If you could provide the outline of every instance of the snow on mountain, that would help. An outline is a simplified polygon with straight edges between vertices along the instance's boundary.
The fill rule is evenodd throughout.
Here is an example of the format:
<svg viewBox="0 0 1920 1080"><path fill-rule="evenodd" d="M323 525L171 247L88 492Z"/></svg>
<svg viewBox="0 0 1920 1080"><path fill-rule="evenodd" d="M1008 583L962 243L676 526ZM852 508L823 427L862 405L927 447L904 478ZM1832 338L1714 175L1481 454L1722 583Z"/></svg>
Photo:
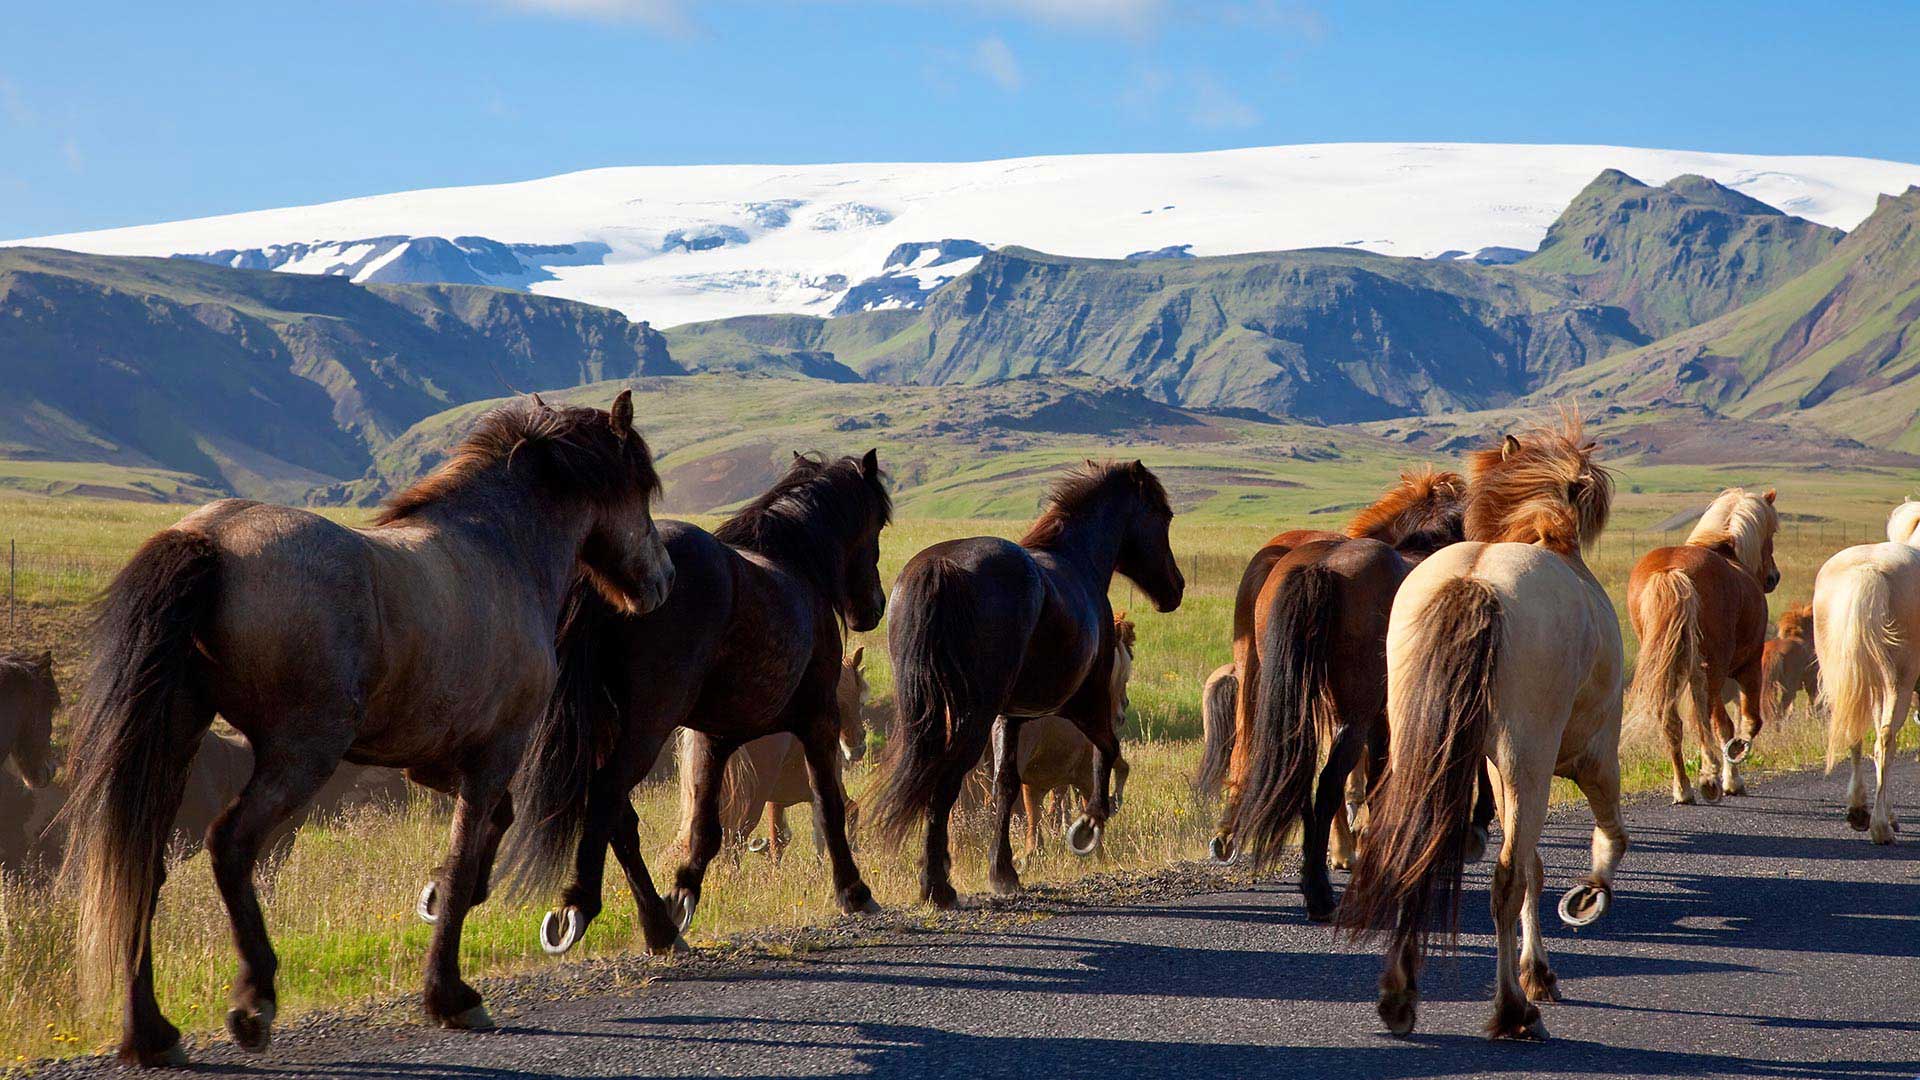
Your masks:
<svg viewBox="0 0 1920 1080"><path fill-rule="evenodd" d="M1757 156L1611 147L1456 144L1322 144L1183 154L1083 155L966 163L769 166L658 166L597 169L519 183L418 191L154 225L10 241L108 254L184 255L228 265L348 276L361 281L457 281L508 286L610 306L659 326L747 313L840 311L918 304L927 291L971 266L970 257L923 261L955 236L992 247L1013 243L1064 255L1115 258L1166 251L1211 255L1292 248L1350 246L1392 255L1432 257L1507 248L1531 251L1570 199L1603 169L1616 168L1656 185L1685 172L1705 175L1790 213L1847 229L1868 216L1878 195L1920 183L1920 165L1854 158ZM890 266L902 245L920 245L907 262Z"/></svg>

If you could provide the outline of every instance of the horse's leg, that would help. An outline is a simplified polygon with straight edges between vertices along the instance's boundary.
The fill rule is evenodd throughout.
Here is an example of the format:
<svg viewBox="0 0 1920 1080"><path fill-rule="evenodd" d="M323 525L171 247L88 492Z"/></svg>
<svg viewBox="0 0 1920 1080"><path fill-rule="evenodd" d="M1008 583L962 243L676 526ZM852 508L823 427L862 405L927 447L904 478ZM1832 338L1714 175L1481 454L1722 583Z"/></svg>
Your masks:
<svg viewBox="0 0 1920 1080"><path fill-rule="evenodd" d="M1536 1002L1561 1000L1557 990L1557 979L1548 962L1540 925L1539 905L1544 883L1544 865L1537 849L1527 874L1520 914L1521 941L1520 960L1520 982L1529 1000Z"/></svg>
<svg viewBox="0 0 1920 1080"><path fill-rule="evenodd" d="M1728 795L1746 795L1747 789L1738 766L1748 755L1764 724L1763 707L1764 682L1762 662L1757 656L1748 666L1732 674L1740 690L1741 725L1737 732L1729 719L1726 740L1722 747L1724 764L1723 785Z"/></svg>
<svg viewBox="0 0 1920 1080"><path fill-rule="evenodd" d="M1869 834L1875 844L1892 844L1899 824L1892 809L1889 787L1889 767L1893 759L1898 733L1912 706L1914 690L1910 681L1902 679L1885 715L1878 722L1875 746L1876 787Z"/></svg>
<svg viewBox="0 0 1920 1080"><path fill-rule="evenodd" d="M1847 791L1847 807L1846 818L1851 828L1856 831L1867 831L1870 820L1863 764L1863 746L1857 742L1850 747L1849 762L1850 770Z"/></svg>
<svg viewBox="0 0 1920 1080"><path fill-rule="evenodd" d="M1721 785L1722 761L1719 728L1724 713L1724 703L1719 700L1720 685L1709 677L1711 704L1704 715L1695 712L1692 718L1695 733L1700 743L1700 762L1698 788L1700 798L1709 803L1718 802L1725 793Z"/></svg>
<svg viewBox="0 0 1920 1080"><path fill-rule="evenodd" d="M1684 753L1683 732L1683 719L1677 707L1669 707L1662 723L1662 731L1668 751L1673 775L1672 800L1675 805L1692 805L1696 803L1696 793L1689 779Z"/></svg>
<svg viewBox="0 0 1920 1080"><path fill-rule="evenodd" d="M1026 843L1021 857L1021 861L1029 861L1037 855L1042 845L1041 817L1046 794L1036 786L1023 783L1021 788L1026 835Z"/></svg>
<svg viewBox="0 0 1920 1080"><path fill-rule="evenodd" d="M1068 848L1077 855L1090 855L1099 849L1104 826L1113 813L1111 793L1113 771L1121 754L1113 707L1104 688L1090 686L1096 692L1079 696L1069 701L1066 714L1093 745L1095 752L1093 780L1087 805L1078 819L1067 829L1065 837Z"/></svg>
<svg viewBox="0 0 1920 1080"><path fill-rule="evenodd" d="M681 765L688 770L693 791L688 848L684 860L676 871L674 888L667 897L669 910L682 930L689 926L697 909L706 868L720 849L722 837L719 801L726 762L741 744L737 741L722 740L696 731L687 744L689 751Z"/></svg>
<svg viewBox="0 0 1920 1080"><path fill-rule="evenodd" d="M152 955L151 912L157 909L160 890L167 877L164 865L156 875L154 892L149 904L148 925L137 962L129 974L126 997L123 1009L123 1039L118 1048L118 1057L125 1065L185 1067L189 1059L180 1044L180 1031L165 1016L158 1005L154 987Z"/></svg>
<svg viewBox="0 0 1920 1080"><path fill-rule="evenodd" d="M1021 884L1013 860L1010 830L1014 804L1021 788L1018 755L1020 721L1003 715L995 719L992 743L995 758L993 774L993 804L994 820L990 857L990 885L995 893L1004 895L1020 892Z"/></svg>
<svg viewBox="0 0 1920 1080"><path fill-rule="evenodd" d="M519 758L521 747L511 740L502 740L478 754L464 767L452 828L452 840L447 866L438 884L441 907L426 958L423 1002L429 1017L446 1028L487 1031L494 1025L482 1004L481 996L462 979L459 969L459 946L465 918L477 891L488 835Z"/></svg>
<svg viewBox="0 0 1920 1080"><path fill-rule="evenodd" d="M966 776L966 772L950 768L940 778L930 799L924 843L920 898L941 910L951 909L957 904L957 895L950 878L949 825L952 809Z"/></svg>
<svg viewBox="0 0 1920 1080"><path fill-rule="evenodd" d="M490 896L491 880L499 848L505 834L514 821L514 814L511 793L502 796L489 822L489 826L483 842L480 863L480 873L471 902L471 907L483 904Z"/></svg>
<svg viewBox="0 0 1920 1080"><path fill-rule="evenodd" d="M1725 796L1745 795L1746 791L1734 758L1734 749L1739 748L1744 758L1744 744L1736 744L1736 729L1725 704L1724 692L1717 687L1712 695L1714 720L1714 732L1717 737L1714 745L1719 764L1720 789ZM1743 694L1742 710L1744 715L1745 699Z"/></svg>
<svg viewBox="0 0 1920 1080"><path fill-rule="evenodd" d="M813 802L815 834L823 838L836 898L842 911L848 913L876 912L880 910L853 857L848 832L846 798L841 775L837 708L830 683L825 693L823 705L815 710L811 728L802 740Z"/></svg>
<svg viewBox="0 0 1920 1080"><path fill-rule="evenodd" d="M1483 765L1480 770L1472 813L1468 845L1463 857L1465 864L1477 863L1484 858L1490 839L1490 826L1497 813L1497 800L1493 779L1493 768L1490 762Z"/></svg>
<svg viewBox="0 0 1920 1080"><path fill-rule="evenodd" d="M633 815L629 793L639 777L651 768L660 744L659 737L644 738L635 748L622 747L590 778L572 880L561 890L560 906L545 917L541 929L542 948L553 955L564 953L577 943L603 908L605 862L610 843L619 848L626 817ZM643 867L638 876L648 883L644 894L636 888L643 930L648 928L646 896L653 892ZM636 873L627 859L621 860L631 883ZM655 946L654 933L648 932L649 947ZM637 831L637 816L630 827ZM663 945L674 940L670 934Z"/></svg>
<svg viewBox="0 0 1920 1080"><path fill-rule="evenodd" d="M768 823L768 838L769 850L776 865L783 861L785 852L791 840L791 831L786 815L786 807L770 802L764 806Z"/></svg>
<svg viewBox="0 0 1920 1080"><path fill-rule="evenodd" d="M1346 724L1339 728L1330 748L1327 761L1319 774L1313 800L1305 815L1301 886L1308 918L1316 923L1331 920L1335 903L1328 868L1329 831L1336 819L1343 818L1347 777L1365 749L1365 730L1358 724Z"/></svg>
<svg viewBox="0 0 1920 1080"><path fill-rule="evenodd" d="M281 823L318 793L331 776L351 740L351 725L341 722L337 737L312 741L262 739L254 745L255 763L252 777L236 799L209 827L206 843L213 873L231 920L235 947L240 956L239 971L231 986L227 1028L235 1043L255 1053L267 1049L277 1008L275 981L277 964L254 883L254 871L262 846Z"/></svg>
<svg viewBox="0 0 1920 1080"><path fill-rule="evenodd" d="M1573 777L1588 802L1595 822L1591 843L1591 874L1566 894L1560 904L1561 919L1573 925L1587 925L1605 914L1611 903L1611 885L1617 865L1627 848L1628 840L1620 814L1621 784L1617 752L1586 758Z"/></svg>
<svg viewBox="0 0 1920 1080"><path fill-rule="evenodd" d="M1347 773L1343 787L1343 805L1334 813L1328 863L1335 870L1348 870L1357 852L1355 828L1360 810L1364 802L1368 779L1370 750L1366 743L1370 741L1370 737L1364 741L1355 766ZM1386 724L1383 717L1377 723Z"/></svg>
<svg viewBox="0 0 1920 1080"><path fill-rule="evenodd" d="M622 869L636 900L640 927L647 952L655 956L687 950L686 944L656 889L644 859L639 840L639 821L630 799L622 798L610 836L611 848Z"/></svg>
<svg viewBox="0 0 1920 1080"><path fill-rule="evenodd" d="M1494 868L1490 899L1497 944L1497 968L1493 1015L1486 1028L1490 1038L1544 1038L1546 1033L1538 1009L1529 999L1520 979L1519 921L1530 892L1529 882L1537 859L1537 845L1547 811L1551 779L1550 768L1529 768L1527 763L1510 762L1501 772L1509 786L1502 807L1503 844Z"/></svg>

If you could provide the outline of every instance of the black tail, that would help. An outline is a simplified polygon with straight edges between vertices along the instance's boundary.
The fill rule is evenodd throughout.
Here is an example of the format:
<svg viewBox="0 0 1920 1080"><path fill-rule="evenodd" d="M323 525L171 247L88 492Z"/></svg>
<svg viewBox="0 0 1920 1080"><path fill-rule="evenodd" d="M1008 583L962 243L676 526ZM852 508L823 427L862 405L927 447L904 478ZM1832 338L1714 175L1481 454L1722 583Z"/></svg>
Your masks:
<svg viewBox="0 0 1920 1080"><path fill-rule="evenodd" d="M1388 656L1393 678L1406 680L1406 687L1390 697L1391 754L1385 776L1369 802L1370 825L1335 922L1357 938L1392 930L1394 953L1408 953L1417 968L1438 913L1449 931L1456 927L1465 853L1472 826L1472 813L1495 707L1494 692L1504 629L1498 595L1483 581L1461 578L1447 582L1430 598L1406 644L1405 659Z"/></svg>
<svg viewBox="0 0 1920 1080"><path fill-rule="evenodd" d="M1241 690L1237 669L1232 665L1226 665L1209 678L1204 687L1202 699L1203 753L1193 784L1195 794L1204 799L1217 795L1225 782L1230 767L1235 738L1237 696Z"/></svg>
<svg viewBox="0 0 1920 1080"><path fill-rule="evenodd" d="M96 615L91 636L92 658L72 735L74 788L61 816L72 838L66 865L80 880L79 940L88 986L103 992L117 978L130 978L144 951L157 892L164 875L166 846L194 754L214 715L198 685L195 638L207 624L219 594L219 552L213 541L202 534L170 529L150 537L108 587Z"/></svg>
<svg viewBox="0 0 1920 1080"><path fill-rule="evenodd" d="M983 695L968 669L970 650L978 635L972 594L965 576L953 565L935 560L922 572L902 581L888 607L893 619L888 639L895 686L895 718L877 788L870 800L874 825L884 841L897 844L943 784L955 784L980 759L991 739L995 704L979 700Z"/></svg>
<svg viewBox="0 0 1920 1080"><path fill-rule="evenodd" d="M1279 588L1258 644L1261 664L1249 703L1248 763L1235 830L1242 850L1250 852L1256 867L1264 868L1279 858L1291 826L1311 806L1322 728L1330 729L1337 720L1329 673L1338 609L1337 577L1324 564L1311 564L1288 573Z"/></svg>
<svg viewBox="0 0 1920 1080"><path fill-rule="evenodd" d="M620 617L585 577L576 580L562 609L556 637L558 675L550 703L536 725L512 788L517 827L505 857L515 893L523 895L546 891L558 885L574 861L586 819L587 797L601 754L611 746L622 719L609 677L617 668L605 654L617 638L613 623Z"/></svg>

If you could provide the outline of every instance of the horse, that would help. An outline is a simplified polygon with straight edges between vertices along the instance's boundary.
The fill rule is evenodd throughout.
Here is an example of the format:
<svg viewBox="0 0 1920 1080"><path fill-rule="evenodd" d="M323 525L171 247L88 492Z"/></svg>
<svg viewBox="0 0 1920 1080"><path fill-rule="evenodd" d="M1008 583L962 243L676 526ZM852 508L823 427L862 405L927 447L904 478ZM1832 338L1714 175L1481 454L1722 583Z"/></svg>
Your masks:
<svg viewBox="0 0 1920 1080"><path fill-rule="evenodd" d="M1776 636L1767 640L1762 658L1763 714L1783 721L1790 716L1795 700L1804 693L1810 714L1814 708L1819 694L1819 666L1814 636L1812 604L1808 603L1789 608L1776 623Z"/></svg>
<svg viewBox="0 0 1920 1080"><path fill-rule="evenodd" d="M1874 844L1892 844L1899 827L1888 792L1888 769L1901 727L1911 709L1916 680L1920 680L1920 501L1908 500L1890 514L1886 543L1851 546L1830 557L1818 573L1813 594L1814 640L1818 642L1820 695L1830 709L1827 767L1831 771L1841 751L1848 753L1851 768L1847 794L1847 821L1855 831L1868 831ZM1869 730L1875 731L1876 793L1869 813L1862 770L1862 744Z"/></svg>
<svg viewBox="0 0 1920 1080"><path fill-rule="evenodd" d="M1673 770L1672 793L1676 806L1696 802L1684 760L1682 719L1690 720L1703 745L1699 796L1710 802L1746 792L1738 769L1763 725L1762 702L1763 657L1768 626L1766 597L1781 578L1773 556L1773 540L1780 524L1773 490L1758 493L1737 487L1721 492L1682 545L1651 550L1634 565L1629 579L1627 603L1630 620L1641 644L1632 679L1628 711L1661 725ZM1742 727L1737 735L1725 708L1723 686L1730 677L1741 689Z"/></svg>
<svg viewBox="0 0 1920 1080"><path fill-rule="evenodd" d="M1612 875L1627 842L1620 818L1618 741L1621 727L1623 656L1619 624L1605 590L1581 557L1603 529L1611 506L1612 480L1571 414L1561 426L1537 428L1472 455L1464 542L1438 551L1410 572L1394 600L1387 637L1389 760L1370 802L1368 842L1362 845L1335 923L1357 938L1390 933L1377 1010L1392 1034L1405 1037L1416 1025L1417 979L1436 914L1455 920L1473 827L1469 817L1478 778L1491 763L1504 835L1490 888L1499 962L1490 1037L1546 1037L1536 1002L1559 998L1541 940L1537 906L1545 875L1537 847L1555 774L1576 781L1595 815L1591 874L1560 901L1560 916L1569 925L1588 925L1610 908Z"/></svg>
<svg viewBox="0 0 1920 1080"><path fill-rule="evenodd" d="M165 848L196 748L218 712L247 739L256 761L248 785L207 831L207 848L241 958L225 1026L241 1048L265 1050L277 1009L276 966L253 878L258 852L283 821L318 793L342 761L407 768L417 782L458 793L450 856L421 897L438 912L422 992L427 1016L449 1029L491 1028L481 997L459 975L458 950L465 913L487 895L494 852L513 815L507 785L555 683L554 630L571 581L583 573L608 604L640 613L665 599L673 572L650 512L659 484L647 445L634 430L631 395L623 390L608 411L518 401L487 413L437 470L392 498L366 528L349 528L307 511L231 498L206 505L146 541L108 587L99 612L73 740L74 791L64 812L73 841L67 864L82 880L78 934L85 966L95 982L123 980L125 994L120 1059L138 1065L179 1064L186 1055L154 996L150 924L165 874Z"/></svg>
<svg viewBox="0 0 1920 1080"><path fill-rule="evenodd" d="M1027 837L1020 859L1029 860L1041 849L1041 820L1044 803L1050 794L1060 815L1059 827L1067 828L1068 793L1076 794L1081 807L1092 802L1096 757L1093 745L1068 718L1056 715L1028 719L1019 726L1017 756ZM1127 686L1131 676L1137 633L1135 624L1120 613L1114 619L1115 653L1110 681L1111 695L1116 704L1115 726L1121 725L1128 704ZM1114 762L1112 802L1117 810L1122 804L1130 767L1123 754ZM995 737L1004 737L1004 725Z"/></svg>
<svg viewBox="0 0 1920 1080"><path fill-rule="evenodd" d="M813 793L807 769L804 744L795 736L783 732L754 739L743 746L729 759L722 778L719 815L723 837L733 841L744 840L747 851L768 853L780 861L792 836L785 814L788 807L813 803ZM848 764L860 762L865 756L867 729L863 708L868 686L863 673L864 649L861 645L844 660L836 689L839 720L840 759ZM692 770L679 768L682 828L673 849L682 852L690 850L698 791L692 781ZM850 846L858 830L858 802L849 795L845 806ZM688 730L680 732L678 756L689 759L695 750L695 736ZM768 823L767 836L745 840L764 815ZM816 831L815 843L818 853L825 858L825 837Z"/></svg>
<svg viewBox="0 0 1920 1080"><path fill-rule="evenodd" d="M54 672L52 653L48 650L36 655L25 652L0 653L0 763L11 760L28 788L41 789L51 784L60 764L53 753L51 744L53 718L62 702Z"/></svg>
<svg viewBox="0 0 1920 1080"><path fill-rule="evenodd" d="M1222 860L1244 846L1258 868L1277 860L1294 821L1305 825L1301 884L1309 919L1324 922L1333 916L1334 898L1328 871L1330 833L1337 833L1339 861L1349 861L1353 843L1345 807L1348 778L1365 754L1376 777L1385 756L1387 678L1385 644L1392 600L1411 566L1460 539L1465 487L1459 475L1428 470L1405 472L1393 489L1354 518L1343 536L1282 534L1253 557L1265 574L1254 588L1245 575L1236 603L1234 653L1240 672L1235 745L1226 785L1227 797L1211 850ZM1328 743L1325 766L1318 761L1322 741ZM1287 551L1269 560L1271 550L1291 544Z"/></svg>
<svg viewBox="0 0 1920 1080"><path fill-rule="evenodd" d="M1070 849L1090 856L1112 811L1109 780L1119 753L1111 672L1116 645L1108 591L1116 571L1136 583L1162 613L1178 608L1186 585L1168 541L1173 512L1160 481L1138 460L1076 466L1050 488L1044 511L1017 544L994 536L943 541L918 552L901 571L893 589L889 644L895 682L895 721L873 803L880 836L896 843L919 815L926 820L920 898L943 910L955 906L948 839L949 815L966 777L1001 727L994 770L991 887L1001 894L1020 889L1010 843L1010 822L1021 777L1016 750L1022 718L1058 714L1075 723L1097 752L1092 801L1067 831Z"/></svg>
<svg viewBox="0 0 1920 1080"><path fill-rule="evenodd" d="M849 914L876 908L850 852L838 766L843 626L862 633L878 625L886 605L878 568L880 533L891 521L891 503L875 451L833 460L796 454L780 481L710 533L685 522L665 521L661 529L678 574L676 589L657 610L629 618L582 584L559 632L560 689L538 730L515 789L527 818L511 853L522 888L550 888L572 869L558 907L545 914L538 933L543 949L556 956L573 948L602 908L603 874L610 844L635 895L646 949L657 954L685 948L680 935L694 917L707 866L722 845L719 799L724 766L744 743L778 731L795 735L803 745L814 796L816 832L825 837L836 899ZM686 851L668 898L658 895L639 849L638 820L628 794L651 769L675 727L688 728L680 774L692 792Z"/></svg>

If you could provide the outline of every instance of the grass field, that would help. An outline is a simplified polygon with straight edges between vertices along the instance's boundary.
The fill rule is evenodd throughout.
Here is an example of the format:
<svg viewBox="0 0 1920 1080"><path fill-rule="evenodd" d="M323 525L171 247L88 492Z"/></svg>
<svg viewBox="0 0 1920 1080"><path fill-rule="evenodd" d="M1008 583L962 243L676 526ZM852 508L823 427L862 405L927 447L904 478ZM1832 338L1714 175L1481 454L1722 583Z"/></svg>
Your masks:
<svg viewBox="0 0 1920 1080"><path fill-rule="evenodd" d="M1123 580L1115 582L1114 605L1132 610L1140 629L1126 752L1135 766L1125 809L1106 836L1113 868L1148 868L1200 855L1211 828L1211 812L1189 796L1188 779L1198 758L1198 693L1203 677L1227 657L1232 593L1248 553L1278 527L1344 521L1355 493L1384 485L1385 476L1354 478L1339 491L1278 492L1269 511L1177 520L1173 540L1190 585L1179 612L1156 615ZM269 882L266 906L280 956L282 1013L415 989L429 931L410 914L419 886L445 849L445 820L420 803L399 812L371 813L308 832ZM1878 539L1885 513L1904 493L1905 478L1873 474L1771 476L1755 469L1625 471L1613 527L1591 560L1621 606L1627 570L1643 550L1679 538L1651 531L1655 523L1705 504L1718 487L1733 482L1777 483L1788 525L1777 547L1784 582L1771 599L1775 612L1808 597L1817 566L1842 545ZM0 493L0 545L17 542L14 620L7 644L55 646L64 684L72 685L80 664L84 604L142 538L180 516L180 507ZM0 1063L99 1050L113 1038L114 1012L80 1006L72 972L73 908L65 894L16 879L0 882ZM163 896L155 959L162 1005L186 1028L217 1030L233 965L226 922L203 857L176 871ZM753 927L818 921L834 913L823 869L813 861L803 814L794 856L778 867L755 855L716 862L692 937L696 944ZM500 973L546 962L533 935L547 898L521 904L497 897L468 920L464 957L469 973ZM941 538L981 533L1015 535L1023 524L1013 520L934 520L908 513L884 537L883 572L890 577L912 552ZM1813 764L1822 756L1819 725L1804 717L1784 730L1770 729L1755 751L1754 771ZM916 870L910 855L866 849L859 858L882 904L905 905L915 893ZM1645 791L1666 785L1663 756L1648 732L1631 727L1623 751L1628 787ZM639 798L647 851L661 852L677 829L671 791L645 788ZM588 952L632 947L632 903L621 887L585 945ZM981 827L962 828L955 874L963 890L983 888ZM1030 879L1064 879L1099 868L1063 854L1058 840L1026 873ZM864 637L874 695L888 693L883 628ZM849 778L857 796L871 776L863 767ZM352 522L365 512L338 511L333 516ZM672 869L656 860L657 877Z"/></svg>

